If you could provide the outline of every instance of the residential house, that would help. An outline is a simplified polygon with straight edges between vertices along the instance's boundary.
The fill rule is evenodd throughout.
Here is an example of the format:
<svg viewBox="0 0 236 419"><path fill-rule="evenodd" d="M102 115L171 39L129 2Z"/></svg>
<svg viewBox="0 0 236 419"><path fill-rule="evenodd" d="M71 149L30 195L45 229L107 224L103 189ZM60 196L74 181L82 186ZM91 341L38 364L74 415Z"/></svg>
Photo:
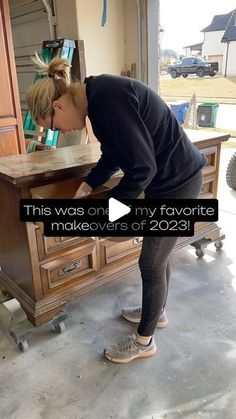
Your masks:
<svg viewBox="0 0 236 419"><path fill-rule="evenodd" d="M190 56L201 55L205 58L219 63L219 73L225 76L232 77L236 77L236 62L234 58L236 54L236 8L232 11L223 15L215 15L212 20L211 24L201 30L204 34L204 42L183 47L185 50L185 56Z"/></svg>
<svg viewBox="0 0 236 419"><path fill-rule="evenodd" d="M170 64L175 64L176 62L177 57L177 53L174 51L170 49L166 49L162 51L161 50L160 63L160 68L161 72L166 72L167 65Z"/></svg>
<svg viewBox="0 0 236 419"><path fill-rule="evenodd" d="M236 63L235 59L236 53L236 9L226 14L222 15L217 15L213 17L211 24L201 30L204 34L204 40L202 48L202 56L210 60L218 61L219 65L219 73L225 76L230 77L236 76Z"/></svg>
<svg viewBox="0 0 236 419"><path fill-rule="evenodd" d="M203 42L196 44L194 44L183 47L185 50L185 56L193 56L202 55L202 48Z"/></svg>

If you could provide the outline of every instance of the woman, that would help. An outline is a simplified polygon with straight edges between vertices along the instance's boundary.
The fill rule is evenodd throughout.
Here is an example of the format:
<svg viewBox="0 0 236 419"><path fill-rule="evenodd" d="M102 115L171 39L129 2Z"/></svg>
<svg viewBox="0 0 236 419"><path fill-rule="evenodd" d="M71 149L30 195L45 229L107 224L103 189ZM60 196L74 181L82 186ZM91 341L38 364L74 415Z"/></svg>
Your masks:
<svg viewBox="0 0 236 419"><path fill-rule="evenodd" d="M141 82L129 78L106 75L87 78L84 84L70 83L68 76L69 65L65 59L54 58L48 65L37 56L34 61L42 71L49 76L39 81L30 88L27 98L28 105L34 120L43 127L60 130L64 133L73 130L80 130L84 128L86 115L90 120L95 134L101 144L102 155L96 166L91 171L76 192L75 198L87 197L94 188L102 184L110 178L115 171L121 168L125 174L119 184L111 190L110 196L118 199L127 198L137 198L144 190L146 198L166 198L179 199L196 198L201 190L202 178L201 170L205 163L205 159L187 137L169 108L157 94ZM176 237L144 237L139 263L143 286L142 307L125 308L122 313L125 318L135 323L139 323L137 331L117 344L105 349L105 357L116 363L127 363L136 358L150 357L156 353L157 347L153 336L156 327L164 327L169 323L164 310L167 297L170 273L169 256L176 242Z"/></svg>

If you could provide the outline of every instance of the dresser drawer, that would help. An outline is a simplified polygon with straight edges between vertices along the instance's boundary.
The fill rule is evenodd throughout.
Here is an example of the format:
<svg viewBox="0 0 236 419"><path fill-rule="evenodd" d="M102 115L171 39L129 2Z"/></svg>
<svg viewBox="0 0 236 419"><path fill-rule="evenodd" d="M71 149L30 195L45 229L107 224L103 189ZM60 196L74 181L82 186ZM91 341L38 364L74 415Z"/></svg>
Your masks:
<svg viewBox="0 0 236 419"><path fill-rule="evenodd" d="M83 180L80 179L73 178L69 179L55 183L53 183L34 188L31 189L31 195L33 199L72 199ZM103 185L95 189L94 189L89 198L103 198L109 189L107 186Z"/></svg>
<svg viewBox="0 0 236 419"><path fill-rule="evenodd" d="M211 199L216 197L217 184L216 175L211 175L207 176L204 176L203 179L202 189L201 190L200 195L199 197L203 199Z"/></svg>
<svg viewBox="0 0 236 419"><path fill-rule="evenodd" d="M87 243L92 243L93 241L92 239L85 237L64 237L60 236L54 237L45 237L43 231L43 223L37 223L38 227L36 230L36 236L38 251L38 257L40 261L44 259L48 259L50 256L55 258L57 253L59 254L64 250L68 250L74 247Z"/></svg>
<svg viewBox="0 0 236 419"><path fill-rule="evenodd" d="M86 283L95 277L99 268L97 262L95 243L91 245L67 254L60 258L41 265L41 271L42 285L44 294L56 291L62 287L64 289L68 287L78 286L78 284L82 287L88 284Z"/></svg>
<svg viewBox="0 0 236 419"><path fill-rule="evenodd" d="M44 232L43 223L37 221L36 236L39 260L50 259L58 257L65 251L85 244L94 243L94 239L87 237L45 237ZM72 199L82 181L81 179L74 178L45 185L31 189L31 195L33 199ZM103 185L95 189L89 197L92 199L99 199L104 197L109 188Z"/></svg>
<svg viewBox="0 0 236 419"><path fill-rule="evenodd" d="M203 169L203 174L206 175L213 173L215 173L217 168L217 153L218 153L216 145L201 149L200 151L203 153L207 160L207 164L206 165Z"/></svg>
<svg viewBox="0 0 236 419"><path fill-rule="evenodd" d="M106 239L100 241L101 263L101 267L123 258L135 252L140 251L142 243L142 237L123 238L117 237Z"/></svg>

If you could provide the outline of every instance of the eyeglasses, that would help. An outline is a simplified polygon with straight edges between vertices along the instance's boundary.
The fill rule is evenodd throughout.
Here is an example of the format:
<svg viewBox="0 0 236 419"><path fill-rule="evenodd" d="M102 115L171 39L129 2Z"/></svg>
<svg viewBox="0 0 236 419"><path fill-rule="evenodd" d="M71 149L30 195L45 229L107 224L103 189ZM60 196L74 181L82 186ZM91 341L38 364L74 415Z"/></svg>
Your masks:
<svg viewBox="0 0 236 419"><path fill-rule="evenodd" d="M56 131L56 129L54 127L54 121L55 111L54 107L52 107L51 116L51 123L50 130L52 131Z"/></svg>

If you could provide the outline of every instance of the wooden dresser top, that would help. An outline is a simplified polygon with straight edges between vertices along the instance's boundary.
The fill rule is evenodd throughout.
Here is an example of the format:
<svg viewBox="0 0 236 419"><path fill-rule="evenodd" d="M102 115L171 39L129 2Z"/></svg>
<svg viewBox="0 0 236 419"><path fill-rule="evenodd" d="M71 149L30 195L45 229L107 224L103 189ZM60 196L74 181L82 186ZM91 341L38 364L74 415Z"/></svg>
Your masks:
<svg viewBox="0 0 236 419"><path fill-rule="evenodd" d="M74 177L80 178L86 176L94 165L95 166L101 154L100 148L100 144L92 144L71 146L49 151L38 152L27 154L21 154L0 158L0 179L19 187L35 186L40 184L47 183L67 178ZM228 139L230 135L223 133L219 133L214 131L192 130L186 130L186 132L193 143L200 147L219 143Z"/></svg>
<svg viewBox="0 0 236 419"><path fill-rule="evenodd" d="M38 184L43 181L53 181L62 178L74 176L79 177L85 176L97 162L101 154L100 148L100 144L89 144L85 145L71 146L48 151L43 151L27 154L23 154L0 158L0 178L19 186Z"/></svg>

